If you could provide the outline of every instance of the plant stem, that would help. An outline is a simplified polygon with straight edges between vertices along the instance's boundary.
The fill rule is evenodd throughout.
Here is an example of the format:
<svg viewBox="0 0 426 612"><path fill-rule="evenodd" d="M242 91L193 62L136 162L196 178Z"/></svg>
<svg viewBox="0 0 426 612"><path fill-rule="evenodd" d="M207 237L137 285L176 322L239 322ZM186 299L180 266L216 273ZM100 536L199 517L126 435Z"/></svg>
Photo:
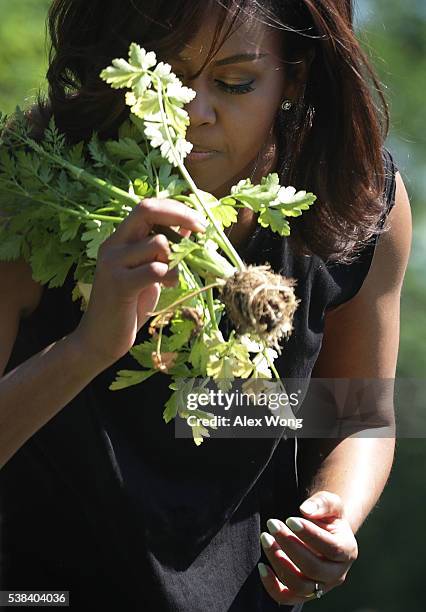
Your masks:
<svg viewBox="0 0 426 612"><path fill-rule="evenodd" d="M217 323L215 314L214 309L214 303L212 287L210 286L208 287L206 298L207 296L207 304L213 329L218 330L219 328Z"/></svg>
<svg viewBox="0 0 426 612"><path fill-rule="evenodd" d="M156 316L164 314L170 311L195 296L202 293L202 292L210 290L214 287L220 286L218 283L212 283L212 284L205 286L194 291L177 300L162 310L154 312L147 312L146 314L150 316Z"/></svg>
<svg viewBox="0 0 426 612"><path fill-rule="evenodd" d="M262 353L266 359L270 367L276 378L276 379L280 380L280 376L269 356L266 349L267 347L265 346L263 351L262 352Z"/></svg>
<svg viewBox="0 0 426 612"><path fill-rule="evenodd" d="M190 253L184 257L189 265L197 272L202 276L209 275L213 275L218 278L226 280L228 277L220 267L211 262L196 256Z"/></svg>
<svg viewBox="0 0 426 612"><path fill-rule="evenodd" d="M235 266L242 272L246 267L242 259L220 227L218 223L210 211L209 207L205 205L200 191L195 184L192 178L183 163L181 157L177 154L172 137L171 138L167 117L163 102L163 88L160 77L151 72L151 75L157 77L158 86L157 90L161 116L174 159L183 176L196 197L200 205L197 210L204 213L208 217L216 232L221 247Z"/></svg>
<svg viewBox="0 0 426 612"><path fill-rule="evenodd" d="M96 188L110 196L114 196L120 201L134 205L140 203L140 198L125 191L97 177L95 177L83 169L76 166L55 154L47 152L36 142L31 139L23 139L21 138L25 144L29 144L34 150L44 157L49 159L67 170L78 180L80 180Z"/></svg>
<svg viewBox="0 0 426 612"><path fill-rule="evenodd" d="M20 194L25 198L38 203L43 204L63 213L72 216L80 218L82 221L88 219L112 222L121 222L125 219L121 217L115 217L90 213L79 212L79 211L63 207L51 201L36 195L28 193L21 185L15 181L17 189L12 189L2 186L1 187L1 191L8 192L14 195Z"/></svg>

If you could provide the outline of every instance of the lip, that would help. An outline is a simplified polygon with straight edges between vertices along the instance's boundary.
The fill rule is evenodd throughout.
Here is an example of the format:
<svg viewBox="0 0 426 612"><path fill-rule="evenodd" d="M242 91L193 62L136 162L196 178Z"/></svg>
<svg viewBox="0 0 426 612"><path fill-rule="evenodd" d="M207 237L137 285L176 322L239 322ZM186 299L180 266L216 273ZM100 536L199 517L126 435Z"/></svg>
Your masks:
<svg viewBox="0 0 426 612"><path fill-rule="evenodd" d="M217 151L212 150L208 150L200 148L194 146L193 150L187 155L186 159L190 161L205 161L212 158L216 153L217 155Z"/></svg>
<svg viewBox="0 0 426 612"><path fill-rule="evenodd" d="M210 147L207 147L194 142L190 141L193 146L193 151L196 152L204 153L205 152L218 152Z"/></svg>

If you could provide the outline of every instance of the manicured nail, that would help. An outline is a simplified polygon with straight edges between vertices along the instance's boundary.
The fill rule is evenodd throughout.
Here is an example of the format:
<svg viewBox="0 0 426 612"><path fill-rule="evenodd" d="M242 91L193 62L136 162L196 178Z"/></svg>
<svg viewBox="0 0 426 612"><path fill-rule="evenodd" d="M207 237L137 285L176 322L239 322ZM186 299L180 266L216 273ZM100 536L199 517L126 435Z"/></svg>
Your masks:
<svg viewBox="0 0 426 612"><path fill-rule="evenodd" d="M318 512L319 508L317 503L309 500L305 502L300 506L301 510L307 514L313 514Z"/></svg>
<svg viewBox="0 0 426 612"><path fill-rule="evenodd" d="M266 548L270 548L274 545L275 541L275 540L269 533L265 532L263 532L260 537L262 545Z"/></svg>
<svg viewBox="0 0 426 612"><path fill-rule="evenodd" d="M274 535L278 532L282 531L282 524L279 520L275 519L270 519L267 521L267 525L268 529L272 535Z"/></svg>
<svg viewBox="0 0 426 612"><path fill-rule="evenodd" d="M303 523L297 518L291 517L285 521L287 526L292 530L292 531L297 532L301 531L304 527Z"/></svg>
<svg viewBox="0 0 426 612"><path fill-rule="evenodd" d="M261 563L258 563L258 570L261 577L264 578L268 576L268 572L265 564Z"/></svg>

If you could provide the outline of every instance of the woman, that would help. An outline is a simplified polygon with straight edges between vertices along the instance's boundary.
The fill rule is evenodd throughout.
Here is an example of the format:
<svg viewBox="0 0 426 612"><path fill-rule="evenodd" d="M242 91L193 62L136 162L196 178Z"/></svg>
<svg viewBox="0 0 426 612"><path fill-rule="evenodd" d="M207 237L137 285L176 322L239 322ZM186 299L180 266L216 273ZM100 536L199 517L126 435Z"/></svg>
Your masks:
<svg viewBox="0 0 426 612"><path fill-rule="evenodd" d="M62 288L46 290L33 281L26 262L1 263L2 303L0 364L5 374L0 382L1 413L2 589L69 590L71 606L81 610L91 604L124 609L199 611L266 611L281 605L293 610L342 584L358 553L355 535L381 494L391 469L394 439L342 436L336 439L301 439L294 465L295 439L213 440L196 449L190 440L175 439L160 415L169 391L163 374L114 395L107 389L117 370L135 367L127 351L147 336L146 313L154 309L162 286L176 283L176 272L167 270L168 241L148 235L152 225L179 226L183 235L202 230L195 212L175 200L144 200L101 247L89 308L83 315L71 300L72 274ZM269 261L275 270L298 279L299 306L292 333L277 364L280 375L291 378L393 378L397 359L400 294L411 242L410 208L404 185L383 145L388 123L377 111L368 88L368 77L381 90L354 36L350 0L205 2L81 2L55 0L50 9L51 52L49 71L49 99L33 115L34 127L42 129L52 112L70 142L77 142L95 130L104 138L113 136L126 115L121 93L107 88L97 75L114 57L124 57L131 40L157 52L198 94L187 107L191 121L188 136L195 149L185 162L198 186L220 198L240 179L250 176L254 182L276 169L283 183L314 191L319 200L308 214L292 221L292 238L284 239L257 225L251 212L243 209L229 237L248 264Z"/></svg>

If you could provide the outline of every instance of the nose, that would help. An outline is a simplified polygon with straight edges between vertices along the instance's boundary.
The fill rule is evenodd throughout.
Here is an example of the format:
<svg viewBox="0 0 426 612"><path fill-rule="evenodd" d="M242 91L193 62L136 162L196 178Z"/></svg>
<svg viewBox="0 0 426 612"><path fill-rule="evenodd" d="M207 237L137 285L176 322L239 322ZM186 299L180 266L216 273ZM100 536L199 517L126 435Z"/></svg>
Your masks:
<svg viewBox="0 0 426 612"><path fill-rule="evenodd" d="M200 78L188 82L188 86L196 92L195 98L185 106L185 110L188 112L192 129L204 125L213 125L216 120L216 113L211 95L209 94L207 84L201 82Z"/></svg>

